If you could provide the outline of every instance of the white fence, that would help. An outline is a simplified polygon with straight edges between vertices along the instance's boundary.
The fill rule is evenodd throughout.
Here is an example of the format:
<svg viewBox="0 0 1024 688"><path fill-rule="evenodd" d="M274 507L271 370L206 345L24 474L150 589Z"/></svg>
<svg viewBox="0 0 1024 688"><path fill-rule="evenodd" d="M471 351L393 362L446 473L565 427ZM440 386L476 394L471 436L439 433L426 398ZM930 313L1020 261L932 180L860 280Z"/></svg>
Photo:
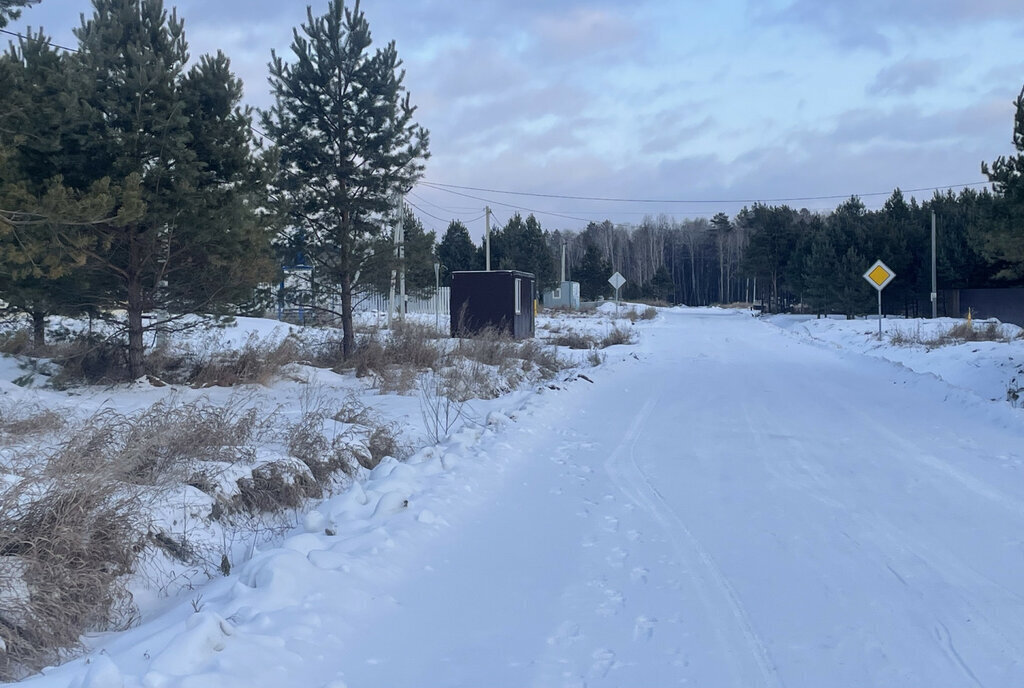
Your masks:
<svg viewBox="0 0 1024 688"><path fill-rule="evenodd" d="M308 291L295 293L298 297L293 301L289 299L278 304L276 315L277 319L304 324L313 322L328 323L341 314L341 300L333 295L318 298L315 306L308 305ZM441 287L438 293L426 297L406 294L406 312L412 314L421 314L428 315L437 313L447 316L450 312L450 287ZM352 303L354 312L387 314L390 305L388 295L372 291L353 293ZM392 313L398 314L398 294Z"/></svg>
<svg viewBox="0 0 1024 688"><path fill-rule="evenodd" d="M433 314L437 312L444 314L449 314L450 298L450 287L441 287L438 293L425 298L406 294L406 312L417 314ZM388 312L390 306L388 295L375 292L364 292L353 295L353 310L357 312ZM396 293L396 302L395 307L391 312L398 313L398 301L399 297ZM340 302L337 309L340 311Z"/></svg>

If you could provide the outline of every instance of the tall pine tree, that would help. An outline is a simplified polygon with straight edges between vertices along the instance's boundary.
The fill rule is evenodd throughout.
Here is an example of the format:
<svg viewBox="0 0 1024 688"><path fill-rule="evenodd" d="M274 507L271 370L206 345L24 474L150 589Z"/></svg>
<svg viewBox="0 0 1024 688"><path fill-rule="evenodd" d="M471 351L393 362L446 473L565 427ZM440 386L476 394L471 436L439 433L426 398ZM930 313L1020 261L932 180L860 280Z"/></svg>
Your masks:
<svg viewBox="0 0 1024 688"><path fill-rule="evenodd" d="M982 161L981 169L992 184L996 195L1001 201L993 210L995 211L985 235L984 250L987 257L1002 264L996 278L1016 281L1024 279L1024 200L1024 87L1015 101L1015 112L1012 142L1018 154L1011 156L1000 156L990 165Z"/></svg>
<svg viewBox="0 0 1024 688"><path fill-rule="evenodd" d="M183 71L189 58L182 23L174 12L166 13L161 0L94 0L94 14L76 30L81 49L71 57L76 94L81 105L80 121L69 136L65 181L80 189L100 178L138 187L140 215L125 214L128 198L118 209L118 220L89 226L94 245L88 254L91 294L108 309L122 308L126 314L129 374L134 377L144 373L144 311L159 307L209 311L244 300L253 286L269 276L268 243L259 215L264 190L253 149L249 114L240 108L241 84L231 74L225 57L204 58L187 74Z"/></svg>
<svg viewBox="0 0 1024 688"><path fill-rule="evenodd" d="M476 269L476 248L473 244L467 227L460 220L452 220L437 248L438 258L441 264L441 271L442 283L446 285L450 284L452 272Z"/></svg>
<svg viewBox="0 0 1024 688"><path fill-rule="evenodd" d="M393 196L407 192L421 175L428 152L428 132L413 121L414 109L403 85L404 76L394 43L372 52L369 25L357 2L350 10L342 0L330 0L325 14L316 18L309 8L306 23L293 32L292 63L272 53L270 82L276 103L262 118L264 128L280 149L280 167L274 183L278 196L286 206L293 228L305 232L310 259L321 278L337 288L341 296L344 356L354 351L352 296L354 281L372 239L382 233L384 216L393 203Z"/></svg>

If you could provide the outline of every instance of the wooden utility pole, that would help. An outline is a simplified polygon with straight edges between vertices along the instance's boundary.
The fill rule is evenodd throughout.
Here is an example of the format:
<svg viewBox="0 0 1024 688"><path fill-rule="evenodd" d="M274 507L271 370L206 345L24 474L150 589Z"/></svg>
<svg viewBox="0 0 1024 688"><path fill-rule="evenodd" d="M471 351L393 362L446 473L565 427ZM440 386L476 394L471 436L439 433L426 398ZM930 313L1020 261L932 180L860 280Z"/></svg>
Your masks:
<svg viewBox="0 0 1024 688"><path fill-rule="evenodd" d="M931 272L932 284L930 297L932 309L932 319L937 319L937 284L936 261L936 217L934 209L931 214Z"/></svg>
<svg viewBox="0 0 1024 688"><path fill-rule="evenodd" d="M491 211L489 206L485 206L485 270L490 272L490 217Z"/></svg>
<svg viewBox="0 0 1024 688"><path fill-rule="evenodd" d="M406 294L406 280L404 222L404 196L399 197L398 220L398 230L399 246L398 244L400 279L399 277L400 291L400 318L404 321L407 309Z"/></svg>

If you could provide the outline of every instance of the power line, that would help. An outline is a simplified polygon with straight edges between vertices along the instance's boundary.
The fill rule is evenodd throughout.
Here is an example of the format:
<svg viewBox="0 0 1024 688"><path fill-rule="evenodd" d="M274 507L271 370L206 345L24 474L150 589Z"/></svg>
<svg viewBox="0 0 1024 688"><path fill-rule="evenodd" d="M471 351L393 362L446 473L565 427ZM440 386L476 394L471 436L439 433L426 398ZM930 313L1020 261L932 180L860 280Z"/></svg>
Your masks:
<svg viewBox="0 0 1024 688"><path fill-rule="evenodd" d="M457 193L453 189L521 196L567 200L597 201L603 202L667 204L705 204L768 203L802 201L816 201L845 199L855 196L859 198L892 195L892 191L778 198L712 199L645 199L587 196L526 192L455 185L420 180L420 184L442 191ZM977 186L989 184L988 180L969 183L909 189L900 189L901 192L910 193Z"/></svg>
<svg viewBox="0 0 1024 688"><path fill-rule="evenodd" d="M524 210L531 213L548 215L584 222L590 222L585 218L577 217L556 212L534 209L519 205L511 204L484 198L437 186L436 190L480 201L486 203L491 203L511 208L515 210ZM420 181L421 184L430 184Z"/></svg>
<svg viewBox="0 0 1024 688"><path fill-rule="evenodd" d="M424 210L413 203L407 199L405 201L408 205L425 215L440 222L444 223L449 222Z"/></svg>
<svg viewBox="0 0 1024 688"><path fill-rule="evenodd" d="M70 52L78 53L80 50L54 43L49 40L44 40L43 42L48 45ZM16 32L14 32L4 29L0 29L0 33L1 33L16 37L22 40L27 40L28 37Z"/></svg>
<svg viewBox="0 0 1024 688"><path fill-rule="evenodd" d="M446 212L457 213L471 211L476 211L480 208L477 206L449 207L441 206L410 190L409 195L417 198L420 202Z"/></svg>

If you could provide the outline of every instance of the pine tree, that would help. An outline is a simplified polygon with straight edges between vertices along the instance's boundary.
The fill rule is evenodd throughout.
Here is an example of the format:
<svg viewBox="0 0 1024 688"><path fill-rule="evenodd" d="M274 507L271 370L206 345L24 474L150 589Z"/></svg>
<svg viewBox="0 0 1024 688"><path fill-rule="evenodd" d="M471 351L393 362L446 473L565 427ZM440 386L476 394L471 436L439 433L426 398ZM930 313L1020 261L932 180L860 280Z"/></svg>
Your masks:
<svg viewBox="0 0 1024 688"><path fill-rule="evenodd" d="M473 270L476 266L476 248L473 244L468 229L461 221L453 220L449 225L442 239L437 248L437 253L441 266L441 273L442 283L446 285L450 284L451 273L457 271Z"/></svg>
<svg viewBox="0 0 1024 688"><path fill-rule="evenodd" d="M499 269L518 270L535 274L539 291L553 288L556 283L554 260L540 225L532 213L525 219L517 212L508 221L501 231L492 235L492 266L497 265Z"/></svg>
<svg viewBox="0 0 1024 688"><path fill-rule="evenodd" d="M93 225L87 230L95 245L87 254L91 297L109 309L119 307L126 311L129 373L133 378L144 372L143 312L156 306L212 310L219 304L235 304L267 273L267 242L259 217L259 207L265 205L246 112L239 109L241 87L222 56L202 59L187 75L183 72L189 57L182 24L175 12L166 13L161 0L94 0L94 14L76 30L81 50L71 57L75 92L83 109L67 145L65 180L77 189L103 179L138 190L137 200L126 196L119 204L117 220ZM128 214L133 207L143 211Z"/></svg>
<svg viewBox="0 0 1024 688"><path fill-rule="evenodd" d="M714 228L715 232L718 252L719 266L719 278L718 301L723 303L726 298L726 276L725 261L726 247L729 236L733 228L728 215L720 212L715 215L711 220L711 224Z"/></svg>
<svg viewBox="0 0 1024 688"><path fill-rule="evenodd" d="M307 22L293 32L292 52L295 61L288 63L274 53L270 65L270 81L276 103L262 118L263 127L280 148L280 168L273 183L280 198L286 205L291 223L306 234L310 258L320 277L340 289L344 356L350 355L354 349L352 294L354 280L373 238L381 234L385 215L395 195L407 192L422 173L428 146L428 132L413 121L414 109L402 83L405 77L393 42L371 54L371 33L358 1L348 10L342 0L331 0L324 15L316 17L307 9Z"/></svg>
<svg viewBox="0 0 1024 688"><path fill-rule="evenodd" d="M1000 279L1017 281L1024 278L1024 199L1024 87L1015 101L1015 112L1013 134L1013 144L1018 154L1013 156L1000 156L990 166L982 161L981 169L992 184L996 195L1002 201L994 208L995 212L984 237L984 252L989 259L1004 264L995 277Z"/></svg>
<svg viewBox="0 0 1024 688"><path fill-rule="evenodd" d="M589 244L584 253L581 263L574 269L574 275L580 284L581 297L585 300L594 300L601 296L605 296L611 293L612 289L607 280L613 275L612 267L608 261L604 260L599 249L593 244Z"/></svg>
<svg viewBox="0 0 1024 688"><path fill-rule="evenodd" d="M55 313L77 315L84 311L95 311L95 304L84 298L83 267L87 249L94 247L94 239L81 231L85 226L112 217L118 189L110 187L109 180L99 180L83 192L65 187L62 175L65 170L67 139L78 109L71 87L67 58L51 46L44 35L30 33L0 58L0 91L7 95L0 103L0 213L0 294L7 310L31 315L36 345L44 343L45 317Z"/></svg>
<svg viewBox="0 0 1024 688"><path fill-rule="evenodd" d="M434 268L436 235L433 231L427 232L410 207L406 206L402 218L404 233L404 250L406 289L407 294L432 294L435 284ZM396 289L401 260L396 255L395 244L392 235L381 235L372 241L370 253L362 263L359 280L359 285L367 285L379 293L387 293L391 286L391 275L394 270L396 274Z"/></svg>
<svg viewBox="0 0 1024 688"><path fill-rule="evenodd" d="M820 231L815 233L810 242L810 249L804 260L803 269L803 296L806 303L817 312L827 314L837 305L841 277L839 273L839 262L832 239L827 231Z"/></svg>
<svg viewBox="0 0 1024 688"><path fill-rule="evenodd" d="M10 21L17 20L20 16L21 10L17 8L26 8L38 3L41 0L0 0L0 29L5 28Z"/></svg>

